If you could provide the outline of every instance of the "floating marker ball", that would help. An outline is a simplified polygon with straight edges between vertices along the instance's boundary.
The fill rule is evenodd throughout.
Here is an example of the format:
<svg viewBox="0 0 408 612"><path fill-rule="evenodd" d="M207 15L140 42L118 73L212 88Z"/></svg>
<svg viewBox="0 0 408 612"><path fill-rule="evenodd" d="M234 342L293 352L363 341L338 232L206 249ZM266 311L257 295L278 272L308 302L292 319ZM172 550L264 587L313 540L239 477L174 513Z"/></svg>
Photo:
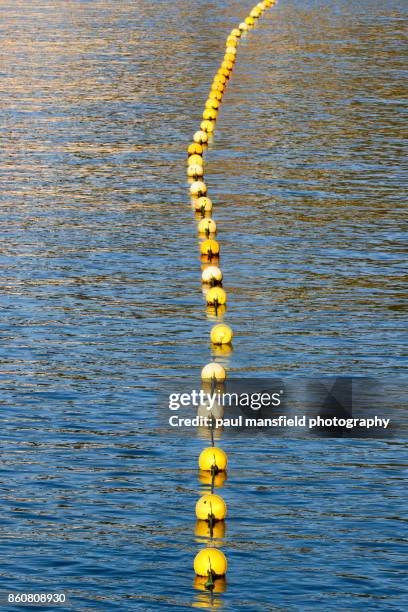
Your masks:
<svg viewBox="0 0 408 612"><path fill-rule="evenodd" d="M242 31L246 31L250 28L249 27L245 22L243 22L239 24L239 29Z"/></svg>
<svg viewBox="0 0 408 612"><path fill-rule="evenodd" d="M212 201L207 197L201 197L195 201L194 206L195 210L208 212L212 210L213 204L212 206Z"/></svg>
<svg viewBox="0 0 408 612"><path fill-rule="evenodd" d="M201 130L199 130L194 134L193 139L195 142L200 144L203 143L207 143L208 139L208 137L207 133Z"/></svg>
<svg viewBox="0 0 408 612"><path fill-rule="evenodd" d="M212 86L212 90L214 91L218 91L222 93L223 93L225 89L225 85L219 82L214 82Z"/></svg>
<svg viewBox="0 0 408 612"><path fill-rule="evenodd" d="M197 518L201 520L207 520L212 517L216 520L222 520L226 517L227 511L227 507L225 502L222 497L215 494L205 494L197 501L195 510Z"/></svg>
<svg viewBox="0 0 408 612"><path fill-rule="evenodd" d="M215 76L214 82L220 83L224 85L226 84L227 80L227 79L223 74L219 73L217 73L216 78Z"/></svg>
<svg viewBox="0 0 408 612"><path fill-rule="evenodd" d="M209 96L209 98L215 99L220 102L221 100L222 102L222 93L218 91L212 91L211 89Z"/></svg>
<svg viewBox="0 0 408 612"><path fill-rule="evenodd" d="M207 190L207 188L204 182L202 181L196 181L191 184L190 188L190 192L192 196L198 196L205 195Z"/></svg>
<svg viewBox="0 0 408 612"><path fill-rule="evenodd" d="M215 362L211 362L204 367L201 372L201 376L202 380L206 381L210 381L214 380L219 381L224 381L226 378L226 373L224 368L219 364Z"/></svg>
<svg viewBox="0 0 408 612"><path fill-rule="evenodd" d="M214 234L216 231L216 224L214 220L212 219L203 219L199 222L198 227L198 232L201 234Z"/></svg>
<svg viewBox="0 0 408 612"><path fill-rule="evenodd" d="M208 98L205 104L205 109L217 110L219 107L220 106L220 102L217 100L213 98Z"/></svg>
<svg viewBox="0 0 408 612"><path fill-rule="evenodd" d="M216 109L214 109L206 108L203 112L203 120L216 120L218 114Z"/></svg>
<svg viewBox="0 0 408 612"><path fill-rule="evenodd" d="M217 286L210 288L206 295L206 300L208 305L224 305L227 300L227 296L225 290Z"/></svg>
<svg viewBox="0 0 408 612"><path fill-rule="evenodd" d="M227 570L227 560L224 554L219 549L213 548L206 548L199 551L194 560L194 570L197 575L202 576L206 576L210 575L217 576L222 576L226 574Z"/></svg>
<svg viewBox="0 0 408 612"><path fill-rule="evenodd" d="M203 120L200 125L201 129L209 134L210 134L214 131L215 127L215 121Z"/></svg>
<svg viewBox="0 0 408 612"><path fill-rule="evenodd" d="M203 169L202 165L196 164L188 166L187 173L189 177L194 177L194 178L203 176Z"/></svg>
<svg viewBox="0 0 408 612"><path fill-rule="evenodd" d="M209 471L211 472L213 468L216 468L216 471L225 471L227 467L228 461L227 454L223 450L218 447L209 447L202 450L198 461L200 470L205 471Z"/></svg>
<svg viewBox="0 0 408 612"><path fill-rule="evenodd" d="M249 26L253 26L255 23L255 21L253 17L249 16L247 18L246 16L245 23Z"/></svg>
<svg viewBox="0 0 408 612"><path fill-rule="evenodd" d="M234 55L230 53L226 53L224 57L224 61L229 61L233 63L235 62L235 55Z"/></svg>
<svg viewBox="0 0 408 612"><path fill-rule="evenodd" d="M241 32L238 28L234 28L231 32L230 34L231 36L235 36L239 38L241 36Z"/></svg>
<svg viewBox="0 0 408 612"><path fill-rule="evenodd" d="M222 282L223 276L222 272L218 266L211 265L203 270L202 275L202 283L220 284Z"/></svg>
<svg viewBox="0 0 408 612"><path fill-rule="evenodd" d="M212 343L217 344L229 344L232 340L233 334L232 329L228 326L224 324L219 324L214 326L211 331L211 335L210 335Z"/></svg>
<svg viewBox="0 0 408 612"><path fill-rule="evenodd" d="M228 37L226 41L226 47L232 47L236 48L237 46L237 39L234 37Z"/></svg>
<svg viewBox="0 0 408 612"><path fill-rule="evenodd" d="M193 154L188 157L187 165L189 166L198 164L202 166L203 166L203 158L202 156L197 154Z"/></svg>
<svg viewBox="0 0 408 612"><path fill-rule="evenodd" d="M229 46L228 48L227 46L226 53L229 54L236 55L237 52L235 47L231 46Z"/></svg>
<svg viewBox="0 0 408 612"><path fill-rule="evenodd" d="M226 61L224 60L221 65L223 69L228 70L230 72L233 68L233 63L229 61Z"/></svg>
<svg viewBox="0 0 408 612"><path fill-rule="evenodd" d="M200 248L201 254L206 255L215 255L219 254L220 249L219 244L216 240L212 239L207 239L209 240L206 240L201 243Z"/></svg>
<svg viewBox="0 0 408 612"><path fill-rule="evenodd" d="M189 145L188 150L188 154L190 155L195 154L199 154L200 156L203 152L203 149L201 145L197 143L193 143Z"/></svg>
<svg viewBox="0 0 408 612"><path fill-rule="evenodd" d="M194 201L194 207L196 211L207 212L211 211L212 209L212 202L210 198L204 197L199 197L198 199Z"/></svg>

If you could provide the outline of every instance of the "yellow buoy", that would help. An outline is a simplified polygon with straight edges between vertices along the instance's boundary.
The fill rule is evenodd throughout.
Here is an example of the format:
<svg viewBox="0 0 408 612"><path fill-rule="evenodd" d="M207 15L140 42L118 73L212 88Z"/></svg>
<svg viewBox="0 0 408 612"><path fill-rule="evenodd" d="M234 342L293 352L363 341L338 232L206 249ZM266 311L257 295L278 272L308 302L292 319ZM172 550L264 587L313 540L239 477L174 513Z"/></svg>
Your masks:
<svg viewBox="0 0 408 612"><path fill-rule="evenodd" d="M219 101L213 98L208 98L205 104L205 108L208 109L218 110L220 103Z"/></svg>
<svg viewBox="0 0 408 612"><path fill-rule="evenodd" d="M220 67L217 74L218 74L218 77L222 79L225 79L225 83L227 83L230 75L230 71L228 70L227 70L221 66Z"/></svg>
<svg viewBox="0 0 408 612"><path fill-rule="evenodd" d="M220 549L212 548L206 548L199 551L194 560L194 570L197 575L202 576L222 576L226 574L227 570L227 559Z"/></svg>
<svg viewBox="0 0 408 612"><path fill-rule="evenodd" d="M241 36L241 32L238 28L234 28L231 32L230 35L235 36L238 38Z"/></svg>
<svg viewBox="0 0 408 612"><path fill-rule="evenodd" d="M212 91L218 91L222 93L223 93L225 89L225 85L219 82L214 82L212 86Z"/></svg>
<svg viewBox="0 0 408 612"><path fill-rule="evenodd" d="M226 304L227 298L226 292L220 287L217 286L210 288L206 295L206 300L208 305L222 305Z"/></svg>
<svg viewBox="0 0 408 612"><path fill-rule="evenodd" d="M215 362L211 362L204 367L201 372L201 377L203 381L210 381L214 380L219 381L224 381L226 378L226 374L225 370L222 365Z"/></svg>
<svg viewBox="0 0 408 612"><path fill-rule="evenodd" d="M207 133L201 130L200 130L194 133L193 140L197 143L201 144L202 143L207 143L208 139L208 137Z"/></svg>
<svg viewBox="0 0 408 612"><path fill-rule="evenodd" d="M232 341L233 333L232 329L228 326L224 324L218 324L213 327L210 335L212 344L228 344Z"/></svg>
<svg viewBox="0 0 408 612"><path fill-rule="evenodd" d="M200 248L201 254L206 255L218 255L220 251L219 243L216 240L212 239L206 239L208 240L204 240L200 245Z"/></svg>
<svg viewBox="0 0 408 612"><path fill-rule="evenodd" d="M225 502L223 498L215 494L205 494L197 501L195 510L197 518L201 520L208 520L213 519L217 521L222 520L226 517L227 511L227 507Z"/></svg>
<svg viewBox="0 0 408 612"><path fill-rule="evenodd" d="M197 154L193 154L188 157L187 164L189 166L198 164L202 166L203 166L203 158L202 156Z"/></svg>
<svg viewBox="0 0 408 612"><path fill-rule="evenodd" d="M249 16L245 18L245 23L249 26L253 26L255 22L255 19L253 17Z"/></svg>
<svg viewBox="0 0 408 612"><path fill-rule="evenodd" d="M203 449L199 457L199 466L200 470L205 471L213 471L218 472L226 470L228 462L227 454L223 450L218 447L210 447Z"/></svg>
<svg viewBox="0 0 408 612"><path fill-rule="evenodd" d="M196 211L207 212L211 211L213 206L211 201L210 198L206 197L199 197L194 203L194 207Z"/></svg>
<svg viewBox="0 0 408 612"><path fill-rule="evenodd" d="M233 63L229 61L224 60L221 65L223 69L225 69L229 71L230 72L233 68Z"/></svg>
<svg viewBox="0 0 408 612"><path fill-rule="evenodd" d="M208 134L212 134L215 128L215 121L205 120L203 120L200 125L201 129L202 130L206 132Z"/></svg>
<svg viewBox="0 0 408 612"><path fill-rule="evenodd" d="M229 46L233 47L237 47L237 39L234 37L228 37L226 41L226 47L230 47Z"/></svg>
<svg viewBox="0 0 408 612"><path fill-rule="evenodd" d="M203 112L203 120L212 120L212 121L216 120L218 114L216 109L214 109L206 108Z"/></svg>
<svg viewBox="0 0 408 612"><path fill-rule="evenodd" d="M211 90L209 94L209 98L211 99L215 99L220 102L222 101L222 92L216 91Z"/></svg>
<svg viewBox="0 0 408 612"><path fill-rule="evenodd" d="M235 56L237 52L236 48L232 46L228 46L226 50L226 54L230 54Z"/></svg>
<svg viewBox="0 0 408 612"><path fill-rule="evenodd" d="M221 68L217 73L215 77L214 78L214 82L219 82L223 84L224 84L227 82L227 78L221 73Z"/></svg>
<svg viewBox="0 0 408 612"><path fill-rule="evenodd" d="M209 218L209 219L206 218L201 220L198 225L198 233L200 234L204 234L207 236L211 234L215 234L216 232L216 224L214 220Z"/></svg>
<svg viewBox="0 0 408 612"><path fill-rule="evenodd" d="M249 29L249 25L248 27L247 23L243 22L239 24L239 29L242 31L247 31Z"/></svg>
<svg viewBox="0 0 408 612"><path fill-rule="evenodd" d="M207 187L203 181L196 181L191 184L190 188L190 192L192 196L200 196L205 195L207 191Z"/></svg>
<svg viewBox="0 0 408 612"><path fill-rule="evenodd" d="M200 144L193 142L195 143L190 144L188 148L188 155L197 154L201 155L203 152L203 148Z"/></svg>
<svg viewBox="0 0 408 612"><path fill-rule="evenodd" d="M231 61L229 62L234 63L235 61L235 55L234 55L230 53L226 53L224 57L224 61Z"/></svg>
<svg viewBox="0 0 408 612"><path fill-rule="evenodd" d="M223 277L222 272L218 266L211 265L207 267L202 271L202 282L206 284L216 285L221 284Z"/></svg>
<svg viewBox="0 0 408 612"><path fill-rule="evenodd" d="M203 175L203 166L199 164L195 164L193 165L189 165L187 171L188 176L193 178L202 177Z"/></svg>

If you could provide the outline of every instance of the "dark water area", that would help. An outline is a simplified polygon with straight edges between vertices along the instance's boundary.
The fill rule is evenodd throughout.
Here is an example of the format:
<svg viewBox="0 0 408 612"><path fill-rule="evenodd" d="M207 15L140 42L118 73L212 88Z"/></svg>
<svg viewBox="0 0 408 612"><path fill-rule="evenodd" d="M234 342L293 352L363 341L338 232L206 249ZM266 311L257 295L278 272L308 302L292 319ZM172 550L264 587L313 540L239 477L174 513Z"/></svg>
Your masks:
<svg viewBox="0 0 408 612"><path fill-rule="evenodd" d="M197 457L207 442L200 431L185 439L171 433L158 419L157 391L165 391L170 381L195 379L212 354L208 336L213 322L202 299L196 228L187 192L185 149L198 125L210 83L222 57L226 34L245 17L252 4L236 0L179 2L111 0L7 0L0 3L1 136L0 165L1 247L0 257L2 454L0 478L1 592L66 592L69 610L181 610L193 607L204 609L294 611L406 610L406 483L407 449L405 440L276 440L258 436L241 438L224 431L219 442L229 456L230 470L221 490L230 512L219 544L230 562L225 586L213 595L195 588L192 561L205 538L195 534L194 506L199 493L209 487L198 480ZM229 303L225 319L235 330L233 351L212 355L234 376L369 376L381 381L401 380L406 368L407 310L406 140L406 56L407 4L401 0L330 2L281 0L245 38L219 116L215 138L206 155L206 181L213 201Z"/></svg>

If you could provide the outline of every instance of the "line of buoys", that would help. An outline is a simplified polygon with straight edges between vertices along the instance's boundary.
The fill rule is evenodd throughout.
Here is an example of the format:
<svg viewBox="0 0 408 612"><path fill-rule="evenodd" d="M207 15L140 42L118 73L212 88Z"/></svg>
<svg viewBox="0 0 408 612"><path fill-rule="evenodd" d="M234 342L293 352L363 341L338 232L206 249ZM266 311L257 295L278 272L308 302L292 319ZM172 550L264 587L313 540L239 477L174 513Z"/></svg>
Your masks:
<svg viewBox="0 0 408 612"><path fill-rule="evenodd" d="M217 223L211 217L213 204L207 193L207 187L204 181L204 151L215 130L218 113L228 81L230 77L236 60L237 48L243 33L249 30L266 9L274 5L276 0L263 0L254 6L244 21L231 31L226 41L226 48L222 63L214 78L202 116L199 130L194 133L193 142L188 146L187 173L190 180L190 192L193 208L199 217L198 234L204 238L200 245L201 260L205 266L202 272L203 292L209 309L214 309L216 316L225 311L228 296L222 287L223 273L217 264L220 256L220 246L215 237L217 230ZM224 532L224 520L227 514L227 506L222 497L214 493L214 487L221 486L224 482L228 460L225 452L214 445L213 420L216 416L210 412L212 446L203 450L199 456L200 482L211 485L211 493L203 495L197 502L196 507L197 525L196 534L209 539L208 545L197 554L194 560L194 568L196 575L195 586L217 592L216 580L220 581L227 571L227 560L222 551L215 547L213 537L223 538ZM226 372L223 366L215 361L202 367L201 378L203 386L221 384L226 380ZM213 346L225 350L230 346L233 336L232 328L223 323L218 323L211 329L210 338ZM222 590L222 586L218 583L218 590ZM219 406L222 413L223 407Z"/></svg>

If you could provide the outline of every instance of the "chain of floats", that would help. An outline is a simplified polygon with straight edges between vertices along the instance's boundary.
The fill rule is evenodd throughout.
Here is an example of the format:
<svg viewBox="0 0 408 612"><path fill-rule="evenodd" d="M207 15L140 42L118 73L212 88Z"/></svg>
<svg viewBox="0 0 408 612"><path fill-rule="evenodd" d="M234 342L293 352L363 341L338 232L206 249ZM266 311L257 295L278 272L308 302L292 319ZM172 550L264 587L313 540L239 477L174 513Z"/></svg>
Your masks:
<svg viewBox="0 0 408 612"><path fill-rule="evenodd" d="M223 274L218 266L220 249L219 243L214 239L218 228L211 214L213 203L207 195L207 188L204 182L204 170L203 153L209 139L214 132L218 113L226 86L232 72L236 58L237 48L242 35L254 26L257 20L265 10L273 6L276 0L264 0L254 6L244 21L231 31L226 42L226 51L220 67L216 74L206 103L200 128L193 136L193 142L188 148L188 177L192 180L190 191L194 210L201 216L198 226L198 234L206 238L200 243L201 259L207 265L202 272L202 282L205 287L207 305L215 310L216 315L226 307L227 295L222 286ZM213 419L211 414L210 421L212 446L203 450L199 458L199 466L202 474L209 476L201 481L211 483L211 493L203 495L196 504L196 515L203 528L197 527L196 533L207 536L210 545L199 551L194 560L194 569L197 576L198 587L214 591L216 579L225 575L227 570L227 561L225 555L214 545L213 538L216 525L225 520L227 509L225 502L219 495L214 494L214 488L217 484L217 477L227 469L227 454L221 449L214 446ZM201 377L203 382L209 384L213 390L216 384L225 380L226 372L222 365L212 362L202 368ZM211 343L218 345L229 345L234 334L229 326L221 323L214 326L211 331Z"/></svg>

